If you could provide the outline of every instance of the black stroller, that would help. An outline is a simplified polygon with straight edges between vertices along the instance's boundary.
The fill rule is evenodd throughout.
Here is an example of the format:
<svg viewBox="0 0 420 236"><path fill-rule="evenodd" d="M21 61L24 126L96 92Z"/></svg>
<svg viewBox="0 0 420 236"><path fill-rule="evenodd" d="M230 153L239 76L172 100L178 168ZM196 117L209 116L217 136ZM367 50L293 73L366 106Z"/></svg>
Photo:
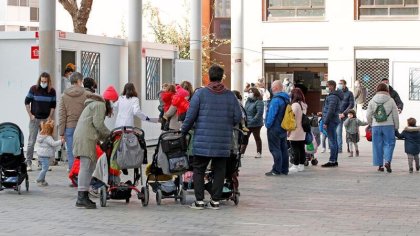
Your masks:
<svg viewBox="0 0 420 236"><path fill-rule="evenodd" d="M21 194L21 183L25 180L26 191L30 190L29 189L29 180L26 168L25 159L23 150L24 144L24 139L23 134L19 127L15 124L11 123L1 123L0 126L0 191L4 189L12 189L18 192L18 194Z"/></svg>
<svg viewBox="0 0 420 236"><path fill-rule="evenodd" d="M181 176L189 167L189 161L187 153L188 145L188 140L192 137L188 134L187 136L182 135L180 131L168 131L162 133L159 137L153 158L152 164L146 172L147 177L145 186L147 192L150 185L154 193L156 193L156 199L157 205L161 205L161 200L167 198L173 198L175 201L180 200L182 205L186 203L186 193L181 187Z"/></svg>
<svg viewBox="0 0 420 236"><path fill-rule="evenodd" d="M101 171L109 173L107 186L103 181L96 179L95 180L94 186L99 189L100 205L105 208L108 199L124 200L129 203L132 191L135 191L139 200L141 200L143 206L148 206L148 190L142 186L140 191L137 187L140 179L140 184L143 185L142 172L141 164L147 164L147 149L144 137L144 131L135 127L118 127L112 131L108 140L101 145L102 150L105 152L108 169L103 168L99 160L96 168L102 168L104 169ZM134 169L133 181L129 180L124 183L120 182L120 177L115 175L114 176L116 169L119 175L119 170L114 168L114 164L118 164L121 168L124 174L128 174L127 169ZM119 156L121 153L128 154L129 160L125 157ZM132 153L121 151L125 149L123 146L131 146L126 148ZM124 164L122 163L121 158L126 160ZM133 156L129 154L136 154ZM134 152L133 150L138 150Z"/></svg>

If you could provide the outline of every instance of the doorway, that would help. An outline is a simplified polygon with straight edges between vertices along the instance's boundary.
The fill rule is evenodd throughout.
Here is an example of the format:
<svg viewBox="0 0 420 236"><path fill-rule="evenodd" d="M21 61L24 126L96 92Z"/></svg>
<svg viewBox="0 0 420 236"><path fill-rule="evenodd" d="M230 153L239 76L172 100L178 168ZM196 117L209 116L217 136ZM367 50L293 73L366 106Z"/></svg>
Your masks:
<svg viewBox="0 0 420 236"><path fill-rule="evenodd" d="M60 85L59 87L61 88L60 92L63 93L64 89L64 74L66 67L69 63L73 63L71 64L76 65L76 51L68 51L62 50L61 53L61 76Z"/></svg>

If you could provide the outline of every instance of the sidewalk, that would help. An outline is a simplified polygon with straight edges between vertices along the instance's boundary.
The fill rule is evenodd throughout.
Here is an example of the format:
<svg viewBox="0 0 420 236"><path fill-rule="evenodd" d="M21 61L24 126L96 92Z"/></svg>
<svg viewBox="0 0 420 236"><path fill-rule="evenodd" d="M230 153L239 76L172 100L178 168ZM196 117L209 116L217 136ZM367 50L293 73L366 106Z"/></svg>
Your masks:
<svg viewBox="0 0 420 236"><path fill-rule="evenodd" d="M256 153L255 142L252 136L246 156L243 160L239 178L241 195L238 208L231 202L224 203L218 211L208 209L200 211L190 209L177 203L172 199L164 199L161 206L157 206L154 192L150 197L149 207L142 207L141 202L133 196L129 205L122 201L110 200L106 208L99 207L95 210L76 209L74 205L76 197L76 189L69 188L65 164L54 167L52 172L48 172L46 177L50 186L43 188L38 187L33 182L39 171L30 172L31 183L29 192L23 192L21 196L12 191L0 191L0 235L166 235L347 235L418 235L420 228L419 183L420 173L409 174L406 155L403 151L403 142L398 140L392 165L394 172L390 174L377 172L375 167L371 166L371 145L363 137L360 144L361 157L347 158L347 153L339 154L339 168L324 169L319 166L328 160L328 153L318 154L319 162L318 166L308 166L304 172L282 177L267 177L263 174L271 169L272 158L268 150L265 129L262 129L263 158L259 159L252 158ZM195 199L191 193L186 202L190 203ZM150 161L154 150L150 147L148 155ZM93 199L99 205L99 199Z"/></svg>

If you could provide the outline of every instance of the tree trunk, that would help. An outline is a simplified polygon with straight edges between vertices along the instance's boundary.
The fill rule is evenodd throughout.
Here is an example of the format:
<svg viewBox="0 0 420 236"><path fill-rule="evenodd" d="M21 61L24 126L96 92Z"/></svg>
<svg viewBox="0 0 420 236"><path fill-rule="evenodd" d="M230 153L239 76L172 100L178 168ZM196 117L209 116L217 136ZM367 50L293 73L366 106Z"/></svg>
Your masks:
<svg viewBox="0 0 420 236"><path fill-rule="evenodd" d="M77 4L77 0L58 0L60 4L62 4L65 10L71 15L73 22L74 31L75 33L79 33L86 34L87 30L86 25L89 18L90 13L93 1L94 0L82 0L82 1L79 8Z"/></svg>

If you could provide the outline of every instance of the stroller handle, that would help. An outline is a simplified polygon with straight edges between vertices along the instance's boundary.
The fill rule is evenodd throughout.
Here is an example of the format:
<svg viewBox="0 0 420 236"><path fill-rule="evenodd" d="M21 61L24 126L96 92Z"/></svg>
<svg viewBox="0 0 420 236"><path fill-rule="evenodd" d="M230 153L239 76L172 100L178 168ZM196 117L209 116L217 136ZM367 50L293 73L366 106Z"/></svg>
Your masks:
<svg viewBox="0 0 420 236"><path fill-rule="evenodd" d="M127 126L123 126L115 128L111 131L111 134L115 134L113 133L119 131L125 132L124 131L130 130L138 134L142 138L144 138L144 133L143 129L137 128L139 127Z"/></svg>

